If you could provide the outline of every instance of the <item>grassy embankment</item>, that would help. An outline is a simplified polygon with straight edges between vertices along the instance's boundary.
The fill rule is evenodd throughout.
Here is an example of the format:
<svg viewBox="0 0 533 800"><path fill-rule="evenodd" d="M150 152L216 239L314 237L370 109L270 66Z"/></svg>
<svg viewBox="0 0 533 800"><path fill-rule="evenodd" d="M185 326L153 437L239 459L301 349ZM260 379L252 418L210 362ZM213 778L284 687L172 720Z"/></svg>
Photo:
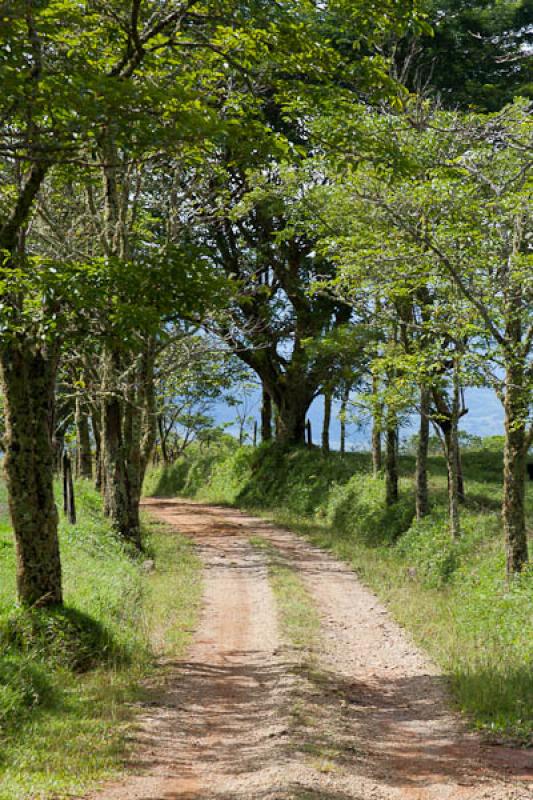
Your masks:
<svg viewBox="0 0 533 800"><path fill-rule="evenodd" d="M142 698L141 680L154 671L156 653L178 654L187 642L198 608L201 590L200 565L187 539L169 534L162 525L145 522L146 553L140 558L128 553L111 532L101 512L100 496L85 481L77 484L78 525L71 526L62 521L60 534L64 575L65 607L62 611L22 610L16 606L14 548L7 512L4 486L0 486L0 800L19 800L65 796L82 791L89 785L120 770L136 715L134 701ZM155 561L155 569L147 572L142 563L147 559Z"/></svg>
<svg viewBox="0 0 533 800"><path fill-rule="evenodd" d="M392 509L384 509L384 480L372 478L367 454L323 455L317 450L301 449L286 453L275 447L268 449L237 448L226 445L208 450L191 449L188 456L170 468L154 470L149 479L148 493L170 496L180 494L211 502L231 504L262 513L291 528L350 563L364 581L384 599L395 616L448 673L458 706L469 715L473 725L497 737L505 736L522 743L532 743L533 728L533 568L508 586L504 578L504 556L499 509L502 465L501 449L494 443L484 449L464 453L467 501L462 511L463 537L454 544L448 535L446 517L446 472L442 457L430 458L430 481L433 509L423 524L414 522L413 457L401 458L401 501ZM528 485L528 520L533 518L533 484Z"/></svg>

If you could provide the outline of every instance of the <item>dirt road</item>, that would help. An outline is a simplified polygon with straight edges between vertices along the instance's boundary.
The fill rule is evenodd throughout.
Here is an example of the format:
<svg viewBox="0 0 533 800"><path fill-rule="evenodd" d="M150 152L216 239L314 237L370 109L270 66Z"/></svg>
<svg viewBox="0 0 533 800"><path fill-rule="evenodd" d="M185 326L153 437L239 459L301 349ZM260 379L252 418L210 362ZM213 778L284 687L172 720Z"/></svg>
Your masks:
<svg viewBox="0 0 533 800"><path fill-rule="evenodd" d="M193 538L204 564L205 600L200 624L185 660L165 666L166 685L153 688L141 718L134 756L123 780L89 796L95 800L275 800L533 800L533 753L483 745L475 735L467 733L460 719L450 711L444 684L437 668L421 653L371 592L364 588L347 567L288 532L240 512L186 501L148 500L145 505L154 516ZM320 644L310 669L281 637L265 557L250 545L249 538L258 535L271 542L300 575L312 597L321 621Z"/></svg>

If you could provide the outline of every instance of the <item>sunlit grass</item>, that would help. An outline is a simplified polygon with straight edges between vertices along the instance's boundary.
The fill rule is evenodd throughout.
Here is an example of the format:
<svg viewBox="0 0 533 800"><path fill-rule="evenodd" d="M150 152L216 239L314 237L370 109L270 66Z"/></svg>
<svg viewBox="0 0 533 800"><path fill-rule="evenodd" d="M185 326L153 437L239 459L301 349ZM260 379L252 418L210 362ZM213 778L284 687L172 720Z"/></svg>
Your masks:
<svg viewBox="0 0 533 800"><path fill-rule="evenodd" d="M280 621L281 629L285 639L294 647L302 651L307 660L313 657L313 650L317 644L319 635L320 623L311 595L294 569L284 557L281 551L262 537L255 536L250 538L250 543L257 549L264 553L267 559L269 578L276 601Z"/></svg>
<svg viewBox="0 0 533 800"><path fill-rule="evenodd" d="M67 614L84 631L95 632L94 653L85 652L93 639L89 637L83 655L84 672L75 667L81 641L74 630L46 614L35 618L16 608L14 601L14 552L10 528L5 516L0 517L0 635L4 641L0 658L0 800L21 800L65 796L80 793L96 781L120 772L129 748L138 708L135 702L143 697L142 680L152 673L155 655L180 655L189 641L195 624L201 593L200 564L189 541L146 519L144 523L147 553L140 558L133 557L118 543L102 515L99 496L86 481L77 484L78 524L73 527L62 521L60 530ZM53 636L44 637L36 632L54 621ZM151 558L156 569L145 571L142 561ZM21 649L21 634L26 644ZM84 669L92 660L94 667Z"/></svg>

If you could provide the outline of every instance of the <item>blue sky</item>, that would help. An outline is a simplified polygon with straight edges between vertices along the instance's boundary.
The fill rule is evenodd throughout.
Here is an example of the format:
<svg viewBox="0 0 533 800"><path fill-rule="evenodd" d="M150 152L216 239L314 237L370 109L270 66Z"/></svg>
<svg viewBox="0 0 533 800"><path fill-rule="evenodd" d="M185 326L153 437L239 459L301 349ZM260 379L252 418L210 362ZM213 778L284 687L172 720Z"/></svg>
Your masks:
<svg viewBox="0 0 533 800"><path fill-rule="evenodd" d="M483 388L470 388L465 391L466 404L469 410L468 414L463 417L460 425L461 429L469 433L480 436L503 435L503 410L500 402L492 390ZM369 445L369 427L360 429L350 424L348 431L348 449L366 449ZM311 420L315 442L319 443L323 413L323 398L318 398L312 405L309 416ZM222 404L215 409L217 423L232 422L235 417L235 411ZM331 444L333 448L339 448L340 430L337 405L335 409L331 427ZM252 399L250 413L259 420L259 393ZM402 437L407 436L416 429L416 420L413 425L402 428ZM232 425L229 429L233 433L236 428Z"/></svg>

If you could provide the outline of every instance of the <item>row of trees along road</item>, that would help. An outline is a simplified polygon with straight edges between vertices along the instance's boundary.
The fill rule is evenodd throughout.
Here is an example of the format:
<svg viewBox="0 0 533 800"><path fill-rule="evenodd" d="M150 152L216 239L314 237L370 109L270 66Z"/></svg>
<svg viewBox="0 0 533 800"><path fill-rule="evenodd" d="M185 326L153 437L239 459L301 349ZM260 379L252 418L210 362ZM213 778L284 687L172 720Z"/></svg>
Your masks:
<svg viewBox="0 0 533 800"><path fill-rule="evenodd" d="M170 317L201 313L202 299L216 295L209 278L195 279L210 262L207 252L195 260L191 248L203 246L190 241L184 200L172 190L192 171L232 148L233 139L258 141L260 150L286 148L288 140L268 123L266 106L290 109L291 99L314 90L321 94L335 75L358 76L328 36L353 25L368 52L360 82L369 86L382 67L380 58L374 67L373 44L395 30L400 33L414 16L411 4L385 3L382 9L336 0L325 10L309 2L166 1L131 0L85 5L64 0L42 3L22 0L2 9L0 140L2 180L0 242L2 257L2 325L1 358L5 417L5 467L16 546L18 593L24 603L54 604L62 601L60 559L52 476L56 376L62 356L72 336L85 340L91 365L98 361L101 465L105 507L118 534L139 547L138 502L142 472L154 440L151 388L154 348Z"/></svg>
<svg viewBox="0 0 533 800"><path fill-rule="evenodd" d="M519 571L527 559L523 499L531 384L530 108L523 102L490 116L441 111L420 93L428 57L435 68L436 86L453 106L455 85L443 83L442 7L408 0L358 1L264 0L119 0L103 3L17 1L2 9L0 136L1 371L4 414L4 461L16 547L18 595L24 604L58 604L63 600L53 476L69 417L76 421L79 474L93 473L91 445L96 449L95 475L116 534L140 549L139 502L143 478L164 414L170 415L168 364L177 338L201 325L258 376L263 388L263 439L270 439L273 408L278 439L287 444L303 443L306 411L317 394L347 398L351 386L366 381L371 389L376 469L381 428L387 432L387 502L397 500L397 428L402 415L420 396L421 430L417 476L418 514L428 512L425 455L430 419L442 430L449 471L451 531L458 536L461 481L457 429L464 383L489 382L499 390L507 411L503 515L510 573ZM480 110L507 102L509 81L527 95L521 22L525 2L498 5L490 23L477 6L481 36L499 31L499 46L509 58L498 63L496 89ZM482 80L478 59L461 61L465 76L477 62L468 84L475 94ZM494 68L484 49L486 70Z"/></svg>

